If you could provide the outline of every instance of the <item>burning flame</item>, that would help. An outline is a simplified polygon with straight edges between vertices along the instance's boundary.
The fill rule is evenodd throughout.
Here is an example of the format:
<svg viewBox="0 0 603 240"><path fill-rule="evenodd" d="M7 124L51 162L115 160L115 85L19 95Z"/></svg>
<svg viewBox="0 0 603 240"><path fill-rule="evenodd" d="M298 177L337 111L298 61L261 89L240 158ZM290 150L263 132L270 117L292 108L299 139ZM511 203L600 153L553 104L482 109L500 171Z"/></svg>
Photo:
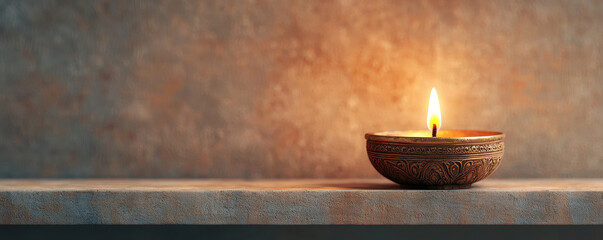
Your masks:
<svg viewBox="0 0 603 240"><path fill-rule="evenodd" d="M430 132L431 131L433 130L433 125L435 124L438 131L441 127L441 115L439 102L437 93L435 89L436 88L432 88L429 102L427 118L427 126Z"/></svg>

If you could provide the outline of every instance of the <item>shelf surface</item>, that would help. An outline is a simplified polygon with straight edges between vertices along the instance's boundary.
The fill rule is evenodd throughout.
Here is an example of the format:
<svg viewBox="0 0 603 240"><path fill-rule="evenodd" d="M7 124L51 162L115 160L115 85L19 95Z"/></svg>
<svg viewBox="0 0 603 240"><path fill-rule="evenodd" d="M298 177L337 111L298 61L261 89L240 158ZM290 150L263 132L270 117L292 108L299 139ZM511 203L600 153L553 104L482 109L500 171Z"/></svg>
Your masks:
<svg viewBox="0 0 603 240"><path fill-rule="evenodd" d="M12 180L0 180L0 224L603 224L603 179L488 179L474 184L472 188L460 190L405 190L384 179L318 179L284 180L162 179L124 179Z"/></svg>

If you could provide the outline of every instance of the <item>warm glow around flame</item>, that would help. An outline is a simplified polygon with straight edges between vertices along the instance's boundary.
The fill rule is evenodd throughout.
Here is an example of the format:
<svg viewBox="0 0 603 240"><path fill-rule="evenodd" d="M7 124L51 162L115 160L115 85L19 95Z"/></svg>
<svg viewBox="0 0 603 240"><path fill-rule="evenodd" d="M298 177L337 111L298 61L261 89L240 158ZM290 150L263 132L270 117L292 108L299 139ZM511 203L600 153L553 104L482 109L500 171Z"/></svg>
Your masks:
<svg viewBox="0 0 603 240"><path fill-rule="evenodd" d="M427 118L427 126L430 131L432 131L433 125L434 123L436 126L438 131L441 127L441 115L439 102L437 93L435 89L436 88L432 88L429 102Z"/></svg>

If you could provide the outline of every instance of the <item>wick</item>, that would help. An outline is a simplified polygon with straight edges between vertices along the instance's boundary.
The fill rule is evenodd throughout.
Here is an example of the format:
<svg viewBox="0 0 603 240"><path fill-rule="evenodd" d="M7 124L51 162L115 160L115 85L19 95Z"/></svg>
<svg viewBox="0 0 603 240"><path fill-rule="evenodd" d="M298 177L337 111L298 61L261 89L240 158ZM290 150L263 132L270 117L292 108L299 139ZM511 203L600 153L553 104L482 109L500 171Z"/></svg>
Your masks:
<svg viewBox="0 0 603 240"><path fill-rule="evenodd" d="M437 128L436 124L433 124L432 133L432 137L436 137L437 133Z"/></svg>

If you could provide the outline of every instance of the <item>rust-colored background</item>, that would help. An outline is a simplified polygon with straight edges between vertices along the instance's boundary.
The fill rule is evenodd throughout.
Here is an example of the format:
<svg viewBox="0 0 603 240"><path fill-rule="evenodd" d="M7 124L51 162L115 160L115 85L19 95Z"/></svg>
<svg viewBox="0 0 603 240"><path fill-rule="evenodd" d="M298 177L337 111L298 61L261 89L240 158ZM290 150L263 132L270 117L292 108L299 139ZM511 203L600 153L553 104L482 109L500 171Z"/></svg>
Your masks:
<svg viewBox="0 0 603 240"><path fill-rule="evenodd" d="M430 88L436 87L441 101L444 129L475 129L504 131L507 135L505 159L493 177L603 177L603 1L190 1L0 1L0 177L233 177L250 178L275 177L379 177L370 164L364 149L364 132L383 130L424 129Z"/></svg>

